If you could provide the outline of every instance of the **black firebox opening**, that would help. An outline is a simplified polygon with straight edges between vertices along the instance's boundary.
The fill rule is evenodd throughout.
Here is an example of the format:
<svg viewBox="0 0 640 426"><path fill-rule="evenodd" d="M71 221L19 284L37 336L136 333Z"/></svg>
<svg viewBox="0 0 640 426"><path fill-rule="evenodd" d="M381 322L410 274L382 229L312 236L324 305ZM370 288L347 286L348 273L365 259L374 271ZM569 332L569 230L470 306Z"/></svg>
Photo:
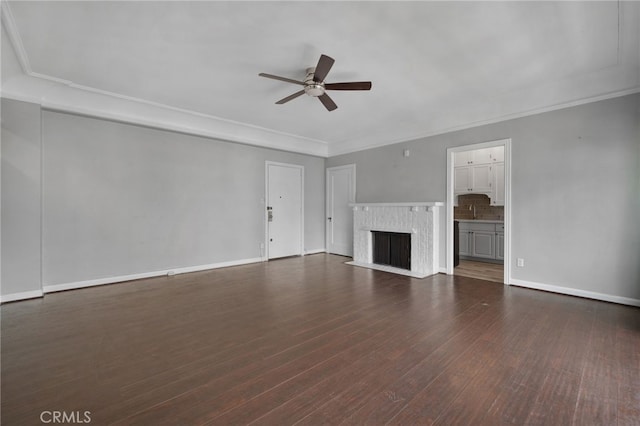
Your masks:
<svg viewBox="0 0 640 426"><path fill-rule="evenodd" d="M403 233L376 231L372 231L373 237L373 263L378 264L391 266L404 269L411 270L411 233Z"/></svg>

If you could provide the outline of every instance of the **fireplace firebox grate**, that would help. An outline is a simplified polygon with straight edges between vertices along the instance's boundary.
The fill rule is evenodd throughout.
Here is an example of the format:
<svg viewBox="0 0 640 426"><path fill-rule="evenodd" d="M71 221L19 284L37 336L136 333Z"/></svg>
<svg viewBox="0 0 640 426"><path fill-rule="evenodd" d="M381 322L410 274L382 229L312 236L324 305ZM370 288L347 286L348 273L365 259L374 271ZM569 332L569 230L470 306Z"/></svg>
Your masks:
<svg viewBox="0 0 640 426"><path fill-rule="evenodd" d="M411 233L403 233L379 231L372 231L373 249L373 263L381 265L386 265L407 270L411 270Z"/></svg>

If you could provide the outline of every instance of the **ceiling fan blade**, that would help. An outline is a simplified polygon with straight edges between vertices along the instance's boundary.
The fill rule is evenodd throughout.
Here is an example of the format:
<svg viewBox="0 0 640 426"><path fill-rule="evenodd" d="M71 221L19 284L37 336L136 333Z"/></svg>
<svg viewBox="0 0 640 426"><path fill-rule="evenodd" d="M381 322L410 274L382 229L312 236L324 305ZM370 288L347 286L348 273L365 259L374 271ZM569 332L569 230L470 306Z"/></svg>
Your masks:
<svg viewBox="0 0 640 426"><path fill-rule="evenodd" d="M262 77L273 79L286 82L300 85L304 85L304 82L299 81L287 78L269 74L265 73L259 73L258 75Z"/></svg>
<svg viewBox="0 0 640 426"><path fill-rule="evenodd" d="M341 83L325 83L325 89L328 90L370 90L372 86L372 82L343 82Z"/></svg>
<svg viewBox="0 0 640 426"><path fill-rule="evenodd" d="M306 92L303 90L301 90L297 92L280 100L275 103L278 104L283 104L292 100L300 96Z"/></svg>
<svg viewBox="0 0 640 426"><path fill-rule="evenodd" d="M313 81L317 82L323 82L334 63L334 59L326 55L322 54L315 69Z"/></svg>
<svg viewBox="0 0 640 426"><path fill-rule="evenodd" d="M337 106L331 98L325 93L317 98L321 101L328 111L332 111L338 108L337 107Z"/></svg>

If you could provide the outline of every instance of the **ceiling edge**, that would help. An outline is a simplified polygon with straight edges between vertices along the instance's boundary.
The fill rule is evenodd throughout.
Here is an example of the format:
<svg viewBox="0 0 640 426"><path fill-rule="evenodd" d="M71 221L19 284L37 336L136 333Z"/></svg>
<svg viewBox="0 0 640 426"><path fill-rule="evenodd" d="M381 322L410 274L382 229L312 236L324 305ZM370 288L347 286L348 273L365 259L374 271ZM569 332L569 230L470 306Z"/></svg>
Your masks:
<svg viewBox="0 0 640 426"><path fill-rule="evenodd" d="M45 109L93 117L202 136L210 138L287 151L324 157L328 156L328 144L324 141L316 140L204 114L95 89L35 73L19 77L15 77L4 83L2 89L2 97L25 101L39 104Z"/></svg>
<svg viewBox="0 0 640 426"><path fill-rule="evenodd" d="M31 68L29 59L25 50L10 7L7 1L1 1L2 24L7 32L9 40L24 74L10 79L2 84L1 97L39 104L45 109L133 124L250 145L323 157L328 156L328 146L327 142L214 116L76 84L70 81L34 72Z"/></svg>
<svg viewBox="0 0 640 426"><path fill-rule="evenodd" d="M328 146L327 142L299 136L186 110L91 88L34 73L13 78L2 85L2 97L40 104L45 109L133 124L228 141L322 157L328 157Z"/></svg>

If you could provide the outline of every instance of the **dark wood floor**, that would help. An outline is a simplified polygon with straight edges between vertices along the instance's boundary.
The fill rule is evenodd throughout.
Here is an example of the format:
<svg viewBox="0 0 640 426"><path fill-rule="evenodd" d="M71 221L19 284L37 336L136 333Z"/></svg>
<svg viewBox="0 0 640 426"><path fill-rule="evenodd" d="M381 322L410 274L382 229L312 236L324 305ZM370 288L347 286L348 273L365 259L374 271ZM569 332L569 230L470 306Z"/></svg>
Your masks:
<svg viewBox="0 0 640 426"><path fill-rule="evenodd" d="M40 424L41 411L90 411L91 424L146 425L253 424L278 425L297 424L490 425L503 424L574 425L640 425L640 309L519 288L471 278L439 275L421 280L342 264L346 258L321 254L217 270L51 294L42 299L2 305L2 426Z"/></svg>

